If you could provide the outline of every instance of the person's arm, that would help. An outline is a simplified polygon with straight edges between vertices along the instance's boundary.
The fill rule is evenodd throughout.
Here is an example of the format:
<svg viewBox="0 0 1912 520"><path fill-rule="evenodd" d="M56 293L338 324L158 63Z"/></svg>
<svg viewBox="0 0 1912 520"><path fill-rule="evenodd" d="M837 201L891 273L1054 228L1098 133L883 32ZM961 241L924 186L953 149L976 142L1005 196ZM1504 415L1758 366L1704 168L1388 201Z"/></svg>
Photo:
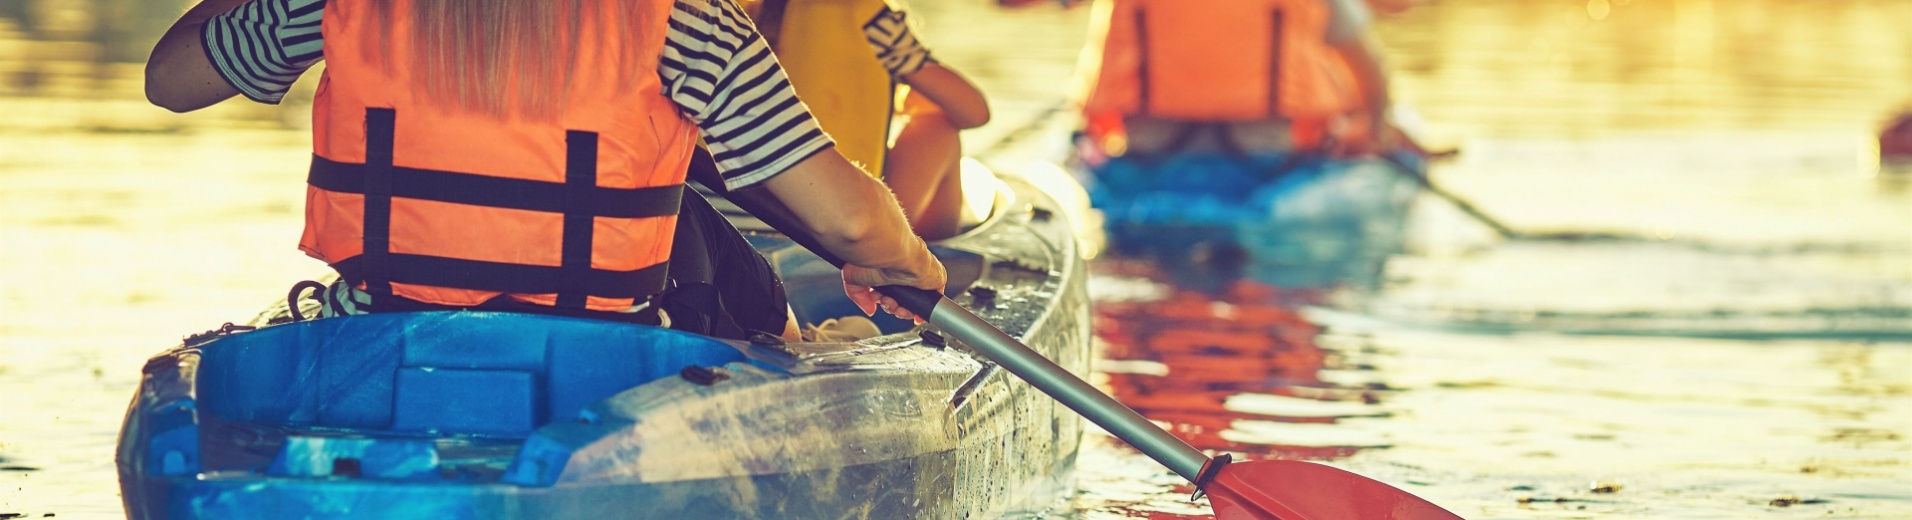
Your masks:
<svg viewBox="0 0 1912 520"><path fill-rule="evenodd" d="M843 269L846 293L867 314L873 313L879 304L893 314L906 319L917 318L894 301L873 291L874 286L901 285L941 292L947 282L944 268L910 227L893 195L886 186L845 159L832 148L816 155L763 182L762 186L784 203L804 226L813 232L824 247L849 264Z"/></svg>
<svg viewBox="0 0 1912 520"><path fill-rule="evenodd" d="M951 123L959 129L969 129L979 127L989 122L991 116L989 104L980 89L958 72L937 62L929 62L915 72L900 79L942 109Z"/></svg>
<svg viewBox="0 0 1912 520"><path fill-rule="evenodd" d="M203 44L202 34L205 23L213 17L244 3L249 0L205 0L191 8L169 28L156 45L146 66L145 90L148 100L155 105L180 113L191 111L206 107L237 95L238 91L222 78L209 59Z"/></svg>
<svg viewBox="0 0 1912 520"><path fill-rule="evenodd" d="M780 66L755 28L731 0L679 0L658 70L667 94L700 129L729 190L766 189L792 211L801 224L813 231L827 250L851 264L844 269L845 291L864 311L873 313L879 302L901 318L916 317L870 289L878 285L900 285L942 291L946 276L942 266L912 232L891 192L880 182L841 156L797 96Z"/></svg>
<svg viewBox="0 0 1912 520"><path fill-rule="evenodd" d="M1349 66L1354 75L1362 102L1364 122L1376 133L1383 128L1391 101L1389 95L1389 80L1380 60L1377 44L1372 36L1364 32L1362 35L1332 46Z"/></svg>
<svg viewBox="0 0 1912 520"><path fill-rule="evenodd" d="M200 109L241 94L260 103L276 104L300 75L323 57L319 21L323 12L323 0L205 0L189 10L168 30L155 47L146 68L145 89L149 102L179 113Z"/></svg>
<svg viewBox="0 0 1912 520"><path fill-rule="evenodd" d="M866 39L882 64L891 76L915 89L940 108L958 129L975 128L987 123L991 116L987 101L981 90L957 71L935 61L929 50L916 36L909 26L906 12L893 10L887 4L864 28Z"/></svg>
<svg viewBox="0 0 1912 520"><path fill-rule="evenodd" d="M1353 76L1361 103L1360 119L1352 122L1355 128L1337 135L1340 140L1332 151L1337 155L1360 155L1381 152L1392 146L1392 134L1387 117L1390 107L1389 80L1381 62L1380 47L1370 28L1371 15L1366 4L1357 0L1329 0L1330 23L1325 40L1344 62Z"/></svg>

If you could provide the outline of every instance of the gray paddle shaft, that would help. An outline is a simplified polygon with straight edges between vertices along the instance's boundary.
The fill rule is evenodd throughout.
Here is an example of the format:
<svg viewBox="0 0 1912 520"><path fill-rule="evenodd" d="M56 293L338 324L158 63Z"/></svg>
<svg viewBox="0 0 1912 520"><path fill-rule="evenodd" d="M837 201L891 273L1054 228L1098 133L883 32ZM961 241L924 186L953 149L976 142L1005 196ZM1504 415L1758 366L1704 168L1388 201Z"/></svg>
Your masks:
<svg viewBox="0 0 1912 520"><path fill-rule="evenodd" d="M939 298L928 318L930 322L998 364L1167 467L1192 483L1210 458L1083 380L946 298Z"/></svg>

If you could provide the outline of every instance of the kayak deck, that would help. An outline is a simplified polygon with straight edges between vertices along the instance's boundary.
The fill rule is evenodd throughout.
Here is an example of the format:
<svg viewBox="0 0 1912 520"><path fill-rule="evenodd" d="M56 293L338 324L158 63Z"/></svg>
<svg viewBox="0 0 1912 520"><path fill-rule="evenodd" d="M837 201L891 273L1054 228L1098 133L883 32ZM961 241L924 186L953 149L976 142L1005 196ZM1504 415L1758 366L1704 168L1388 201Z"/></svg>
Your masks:
<svg viewBox="0 0 1912 520"><path fill-rule="evenodd" d="M851 344L732 343L653 327L545 316L466 311L354 316L266 326L254 331L211 336L164 352L150 361L122 432L119 460L124 500L131 518L327 517L390 518L814 517L919 518L987 517L1045 508L1068 491L1081 425L1075 414L949 341L900 321L883 323L887 335ZM958 301L1072 371L1086 372L1088 332L1085 274L1064 211L1038 189L1010 178L1011 203L978 227L936 247L949 264ZM785 278L794 308L807 319L849 314L835 270L783 238L759 232L752 240ZM283 305L264 314L262 325L286 314Z"/></svg>

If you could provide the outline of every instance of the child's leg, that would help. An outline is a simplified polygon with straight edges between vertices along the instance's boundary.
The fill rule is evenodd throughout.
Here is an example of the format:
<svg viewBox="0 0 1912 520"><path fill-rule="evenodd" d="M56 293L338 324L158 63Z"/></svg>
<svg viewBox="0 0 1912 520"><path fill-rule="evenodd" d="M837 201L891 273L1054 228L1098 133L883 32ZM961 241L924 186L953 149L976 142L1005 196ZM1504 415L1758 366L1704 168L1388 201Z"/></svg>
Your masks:
<svg viewBox="0 0 1912 520"><path fill-rule="evenodd" d="M955 152L958 160L953 162L942 174L923 212L924 221L913 225L918 234L928 240L950 238L960 233L963 207L965 203L960 168L960 147Z"/></svg>
<svg viewBox="0 0 1912 520"><path fill-rule="evenodd" d="M913 92L906 99L895 120L900 130L885 159L884 180L895 194L915 232L926 239L934 240L954 236L960 229L959 221L962 202L959 168L962 153L958 130L933 103Z"/></svg>

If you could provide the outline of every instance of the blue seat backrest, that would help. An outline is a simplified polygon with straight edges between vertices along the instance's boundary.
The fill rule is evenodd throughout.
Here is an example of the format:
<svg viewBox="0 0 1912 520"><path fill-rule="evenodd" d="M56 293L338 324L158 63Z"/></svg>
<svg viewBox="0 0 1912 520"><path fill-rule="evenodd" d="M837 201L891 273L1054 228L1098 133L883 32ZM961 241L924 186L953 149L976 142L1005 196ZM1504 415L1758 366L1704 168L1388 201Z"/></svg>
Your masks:
<svg viewBox="0 0 1912 520"><path fill-rule="evenodd" d="M380 314L329 319L272 327L225 338L203 346L196 393L203 409L223 419L291 426L310 426L522 436L542 423L574 416L580 409L623 390L676 373L688 365L716 366L745 359L738 350L709 338L656 328L603 321L508 313L436 312Z"/></svg>

